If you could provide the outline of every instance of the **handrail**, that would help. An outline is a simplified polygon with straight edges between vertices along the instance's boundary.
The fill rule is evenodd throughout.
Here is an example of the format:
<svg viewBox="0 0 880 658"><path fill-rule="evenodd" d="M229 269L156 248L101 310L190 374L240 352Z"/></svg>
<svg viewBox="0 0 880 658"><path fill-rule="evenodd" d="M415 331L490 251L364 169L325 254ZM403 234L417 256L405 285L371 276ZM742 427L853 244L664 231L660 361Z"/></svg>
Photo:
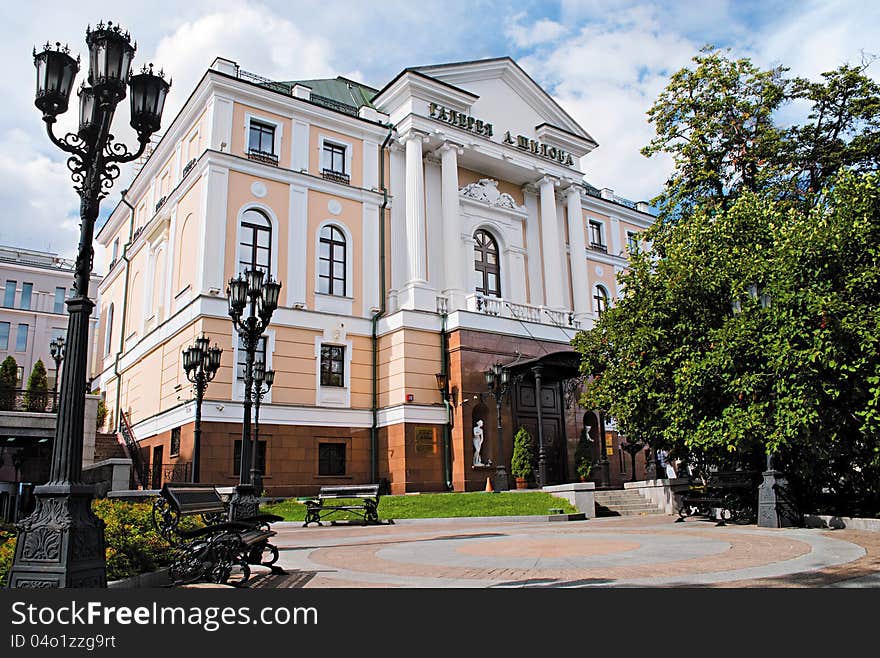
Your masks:
<svg viewBox="0 0 880 658"><path fill-rule="evenodd" d="M128 414L124 411L120 409L120 424L119 431L123 438L130 457L132 461L132 466L136 482L144 489L148 488L148 475L134 434L129 421Z"/></svg>

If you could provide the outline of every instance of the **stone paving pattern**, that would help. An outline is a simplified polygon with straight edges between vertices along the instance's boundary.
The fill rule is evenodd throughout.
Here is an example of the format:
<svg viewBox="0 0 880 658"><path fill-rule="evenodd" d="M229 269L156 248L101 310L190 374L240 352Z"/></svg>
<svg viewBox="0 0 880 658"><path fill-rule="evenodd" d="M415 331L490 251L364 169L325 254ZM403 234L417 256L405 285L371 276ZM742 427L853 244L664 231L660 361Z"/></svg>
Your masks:
<svg viewBox="0 0 880 658"><path fill-rule="evenodd" d="M694 587L880 587L880 533L854 530L771 529L734 525L721 527L695 518L677 524L672 516L600 518L581 522L553 523L536 519L440 519L399 521L392 525L303 527L298 523L273 524L281 556L278 564L290 573L273 584L272 576L255 577L254 586L329 588L394 587L576 587L601 586Z"/></svg>

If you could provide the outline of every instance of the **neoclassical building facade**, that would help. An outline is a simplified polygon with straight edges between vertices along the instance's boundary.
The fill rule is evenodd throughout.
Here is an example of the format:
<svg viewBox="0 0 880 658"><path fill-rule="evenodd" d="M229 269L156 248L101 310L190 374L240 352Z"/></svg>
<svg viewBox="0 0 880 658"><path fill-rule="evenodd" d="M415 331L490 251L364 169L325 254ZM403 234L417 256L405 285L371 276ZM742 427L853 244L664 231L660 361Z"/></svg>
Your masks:
<svg viewBox="0 0 880 658"><path fill-rule="evenodd" d="M260 418L260 456L266 490L276 495L306 495L325 484L387 481L392 492L481 489L498 459L509 464L513 433L521 425L543 435L552 483L573 479L573 449L584 426L594 439L603 431L595 415L578 407L571 369L570 340L620 295L616 275L627 266L627 253L653 219L646 207L588 185L580 168L597 142L510 58L503 58L406 69L379 90L343 78L278 82L260 78L221 58L214 61L165 133L98 235L112 262L100 288L99 379L113 427L123 419L132 429L146 463L183 465L192 459L195 406L181 363L181 352L202 332L224 349L220 371L210 386L202 409L201 480L221 485L237 484L242 415L244 355L227 314L226 281L247 268L258 267L282 282L281 300L256 356L276 371L274 386L264 400ZM516 374L502 403L500 437L495 399L487 393L484 371L498 362ZM485 438L476 460L471 428L483 419ZM535 366L547 366L545 378L535 382ZM438 373L447 380L445 397L438 387Z"/></svg>

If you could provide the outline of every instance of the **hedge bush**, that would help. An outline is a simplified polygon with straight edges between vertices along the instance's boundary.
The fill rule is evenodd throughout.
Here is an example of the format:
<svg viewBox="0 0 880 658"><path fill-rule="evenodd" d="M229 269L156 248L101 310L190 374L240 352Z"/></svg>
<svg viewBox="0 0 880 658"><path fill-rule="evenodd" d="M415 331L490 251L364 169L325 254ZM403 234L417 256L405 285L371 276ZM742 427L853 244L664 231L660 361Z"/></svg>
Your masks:
<svg viewBox="0 0 880 658"><path fill-rule="evenodd" d="M152 502L132 503L107 499L94 500L92 507L97 516L105 521L106 556L108 581L117 580L152 571L170 564L173 559L173 550L155 529L152 522ZM0 529L0 587L5 586L8 573L14 556L15 538L14 528L7 526ZM190 529L200 526L198 522L189 517L181 521L181 528Z"/></svg>

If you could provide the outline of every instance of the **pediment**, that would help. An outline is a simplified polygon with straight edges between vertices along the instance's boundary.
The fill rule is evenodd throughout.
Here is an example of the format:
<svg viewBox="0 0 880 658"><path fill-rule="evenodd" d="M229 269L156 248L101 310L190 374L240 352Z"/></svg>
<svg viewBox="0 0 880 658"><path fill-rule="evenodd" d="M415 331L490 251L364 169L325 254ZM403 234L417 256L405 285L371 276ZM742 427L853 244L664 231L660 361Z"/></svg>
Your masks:
<svg viewBox="0 0 880 658"><path fill-rule="evenodd" d="M509 130L512 135L525 135L533 139L539 139L570 151L586 153L597 146L596 141L541 87L510 57L419 67L412 69L425 75L473 94L477 97L470 107L470 114L493 122L499 135Z"/></svg>

